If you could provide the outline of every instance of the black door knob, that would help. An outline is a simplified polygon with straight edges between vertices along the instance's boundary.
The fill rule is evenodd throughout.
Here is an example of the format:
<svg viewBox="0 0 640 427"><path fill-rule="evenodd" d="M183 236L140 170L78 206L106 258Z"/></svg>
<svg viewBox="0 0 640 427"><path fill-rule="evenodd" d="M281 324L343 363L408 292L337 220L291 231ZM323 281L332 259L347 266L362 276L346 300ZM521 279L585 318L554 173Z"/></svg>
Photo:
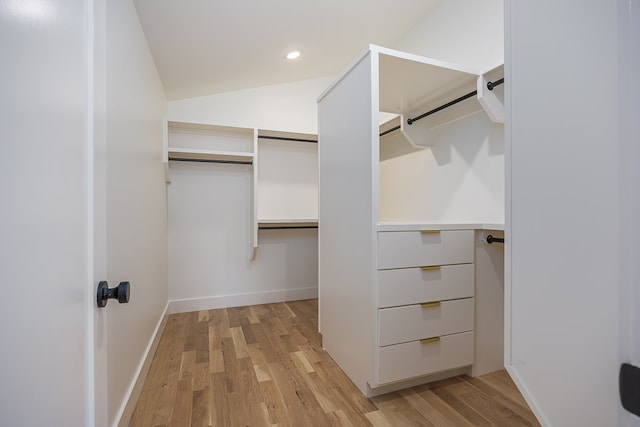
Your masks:
<svg viewBox="0 0 640 427"><path fill-rule="evenodd" d="M113 288L109 288L107 281L102 281L98 283L97 292L97 303L98 307L105 307L109 299L117 299L119 303L128 303L130 294L130 284L128 281L120 282L118 286Z"/></svg>

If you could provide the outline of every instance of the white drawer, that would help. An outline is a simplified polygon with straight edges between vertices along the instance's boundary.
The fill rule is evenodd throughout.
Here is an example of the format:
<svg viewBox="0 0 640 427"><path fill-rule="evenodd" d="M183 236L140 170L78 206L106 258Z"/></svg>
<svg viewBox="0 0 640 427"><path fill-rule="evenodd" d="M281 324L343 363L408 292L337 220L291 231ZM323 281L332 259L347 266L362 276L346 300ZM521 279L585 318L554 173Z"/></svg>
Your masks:
<svg viewBox="0 0 640 427"><path fill-rule="evenodd" d="M387 232L378 232L378 269L401 268L451 264L472 263L474 259L474 248L473 244L474 230L448 230L444 231L427 232L415 231Z"/></svg>
<svg viewBox="0 0 640 427"><path fill-rule="evenodd" d="M412 268L392 270L381 270L377 272L378 282L378 307L388 307L406 305L429 301L440 301L450 299L466 298L474 296L474 264L461 264L459 265L447 265L423 270L419 268Z"/></svg>
<svg viewBox="0 0 640 427"><path fill-rule="evenodd" d="M384 346L427 338L474 330L474 298L464 299L429 303L424 305L414 305L383 309L379 310L378 346Z"/></svg>
<svg viewBox="0 0 640 427"><path fill-rule="evenodd" d="M457 334L442 336L439 340L426 343L415 341L378 348L378 384L382 384L404 380L473 364L473 332L465 332Z"/></svg>

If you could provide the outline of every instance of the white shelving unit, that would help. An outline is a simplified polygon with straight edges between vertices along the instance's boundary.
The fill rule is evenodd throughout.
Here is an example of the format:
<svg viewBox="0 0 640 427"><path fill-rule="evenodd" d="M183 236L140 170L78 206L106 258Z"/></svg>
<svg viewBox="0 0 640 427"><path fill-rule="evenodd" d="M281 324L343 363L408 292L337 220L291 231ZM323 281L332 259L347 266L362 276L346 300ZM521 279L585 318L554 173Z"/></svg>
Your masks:
<svg viewBox="0 0 640 427"><path fill-rule="evenodd" d="M475 355L475 320L474 256L478 231L489 221L469 215L466 221L452 221L445 217L414 217L418 209L408 209L390 218L394 223L383 223L381 215L380 133L399 134L413 146L397 156L410 157L420 148L430 147L434 150L442 138L439 129L455 128L457 122L484 110L494 123L500 123L502 110L501 95L478 86L502 77L500 63L481 71L375 46L369 46L318 99L320 149L319 212L319 285L320 331L323 336L323 346L365 395L371 396L464 372L471 373ZM422 180L404 181L385 186L386 192L401 192L415 198L423 197ZM409 338L400 326L406 316L427 319L424 325L415 325ZM442 181L436 191L455 193L459 181ZM443 165L451 164L450 148L437 150ZM438 290L437 283L442 283L442 290L425 296L420 289L431 286ZM384 294L402 298L401 308L385 299ZM407 121L436 109L440 110L409 125ZM438 107L464 96L464 100L442 110ZM449 280L462 287L461 293L453 293ZM467 127L475 125L476 121L464 122ZM470 164L464 159L459 167ZM499 229L503 225L486 225Z"/></svg>
<svg viewBox="0 0 640 427"><path fill-rule="evenodd" d="M170 161L186 161L229 164L249 165L252 176L251 201L251 240L249 245L250 259L255 259L258 245L258 231L256 198L257 166L257 129L168 121L164 157L166 182L170 184Z"/></svg>
<svg viewBox="0 0 640 427"><path fill-rule="evenodd" d="M263 130L258 130L258 150L260 161L260 167L258 175L257 190L258 223L260 229L271 228L308 228L317 226L318 206L318 152L317 135Z"/></svg>
<svg viewBox="0 0 640 427"><path fill-rule="evenodd" d="M231 164L249 165L251 173L251 224L250 259L255 260L258 246L258 229L310 228L317 227L317 167L317 135L204 124L167 121L164 146L165 178L167 183L171 183L170 170L170 163L174 161L186 161Z"/></svg>

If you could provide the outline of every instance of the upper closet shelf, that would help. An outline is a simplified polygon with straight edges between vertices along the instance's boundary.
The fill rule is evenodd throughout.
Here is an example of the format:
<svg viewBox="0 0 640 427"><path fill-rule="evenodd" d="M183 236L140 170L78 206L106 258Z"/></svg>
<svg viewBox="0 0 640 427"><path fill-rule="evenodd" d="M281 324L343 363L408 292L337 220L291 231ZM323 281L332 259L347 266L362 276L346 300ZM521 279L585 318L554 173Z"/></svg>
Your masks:
<svg viewBox="0 0 640 427"><path fill-rule="evenodd" d="M165 161L174 160L250 164L254 162L255 150L256 130L251 128L243 128L213 125L169 121L167 126L168 132L166 147Z"/></svg>
<svg viewBox="0 0 640 427"><path fill-rule="evenodd" d="M209 150L178 148L168 148L168 160L189 161L215 162L237 164L252 164L254 156L254 153Z"/></svg>
<svg viewBox="0 0 640 427"><path fill-rule="evenodd" d="M430 130L484 109L492 121L502 123L504 119L501 84L503 77L503 60L484 70L475 69L377 46L371 44L338 79L336 83L346 76L362 59L369 55L378 59L378 82L372 83L373 97L377 92L379 112L398 114L402 123L396 130L400 130L413 146L422 147L431 145ZM330 86L319 98L320 101L334 86Z"/></svg>

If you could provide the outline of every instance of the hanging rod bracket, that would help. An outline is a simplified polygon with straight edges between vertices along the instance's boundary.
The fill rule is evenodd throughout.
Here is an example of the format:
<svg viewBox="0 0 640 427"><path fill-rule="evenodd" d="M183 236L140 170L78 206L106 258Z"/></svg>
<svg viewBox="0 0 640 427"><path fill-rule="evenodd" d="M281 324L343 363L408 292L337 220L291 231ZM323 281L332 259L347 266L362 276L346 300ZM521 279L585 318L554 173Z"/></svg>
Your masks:
<svg viewBox="0 0 640 427"><path fill-rule="evenodd" d="M496 95L493 91L494 88L504 83L504 78L494 81L496 82L487 81L483 75L480 75L477 80L477 99L491 121L495 123L504 123L504 107L503 103Z"/></svg>

